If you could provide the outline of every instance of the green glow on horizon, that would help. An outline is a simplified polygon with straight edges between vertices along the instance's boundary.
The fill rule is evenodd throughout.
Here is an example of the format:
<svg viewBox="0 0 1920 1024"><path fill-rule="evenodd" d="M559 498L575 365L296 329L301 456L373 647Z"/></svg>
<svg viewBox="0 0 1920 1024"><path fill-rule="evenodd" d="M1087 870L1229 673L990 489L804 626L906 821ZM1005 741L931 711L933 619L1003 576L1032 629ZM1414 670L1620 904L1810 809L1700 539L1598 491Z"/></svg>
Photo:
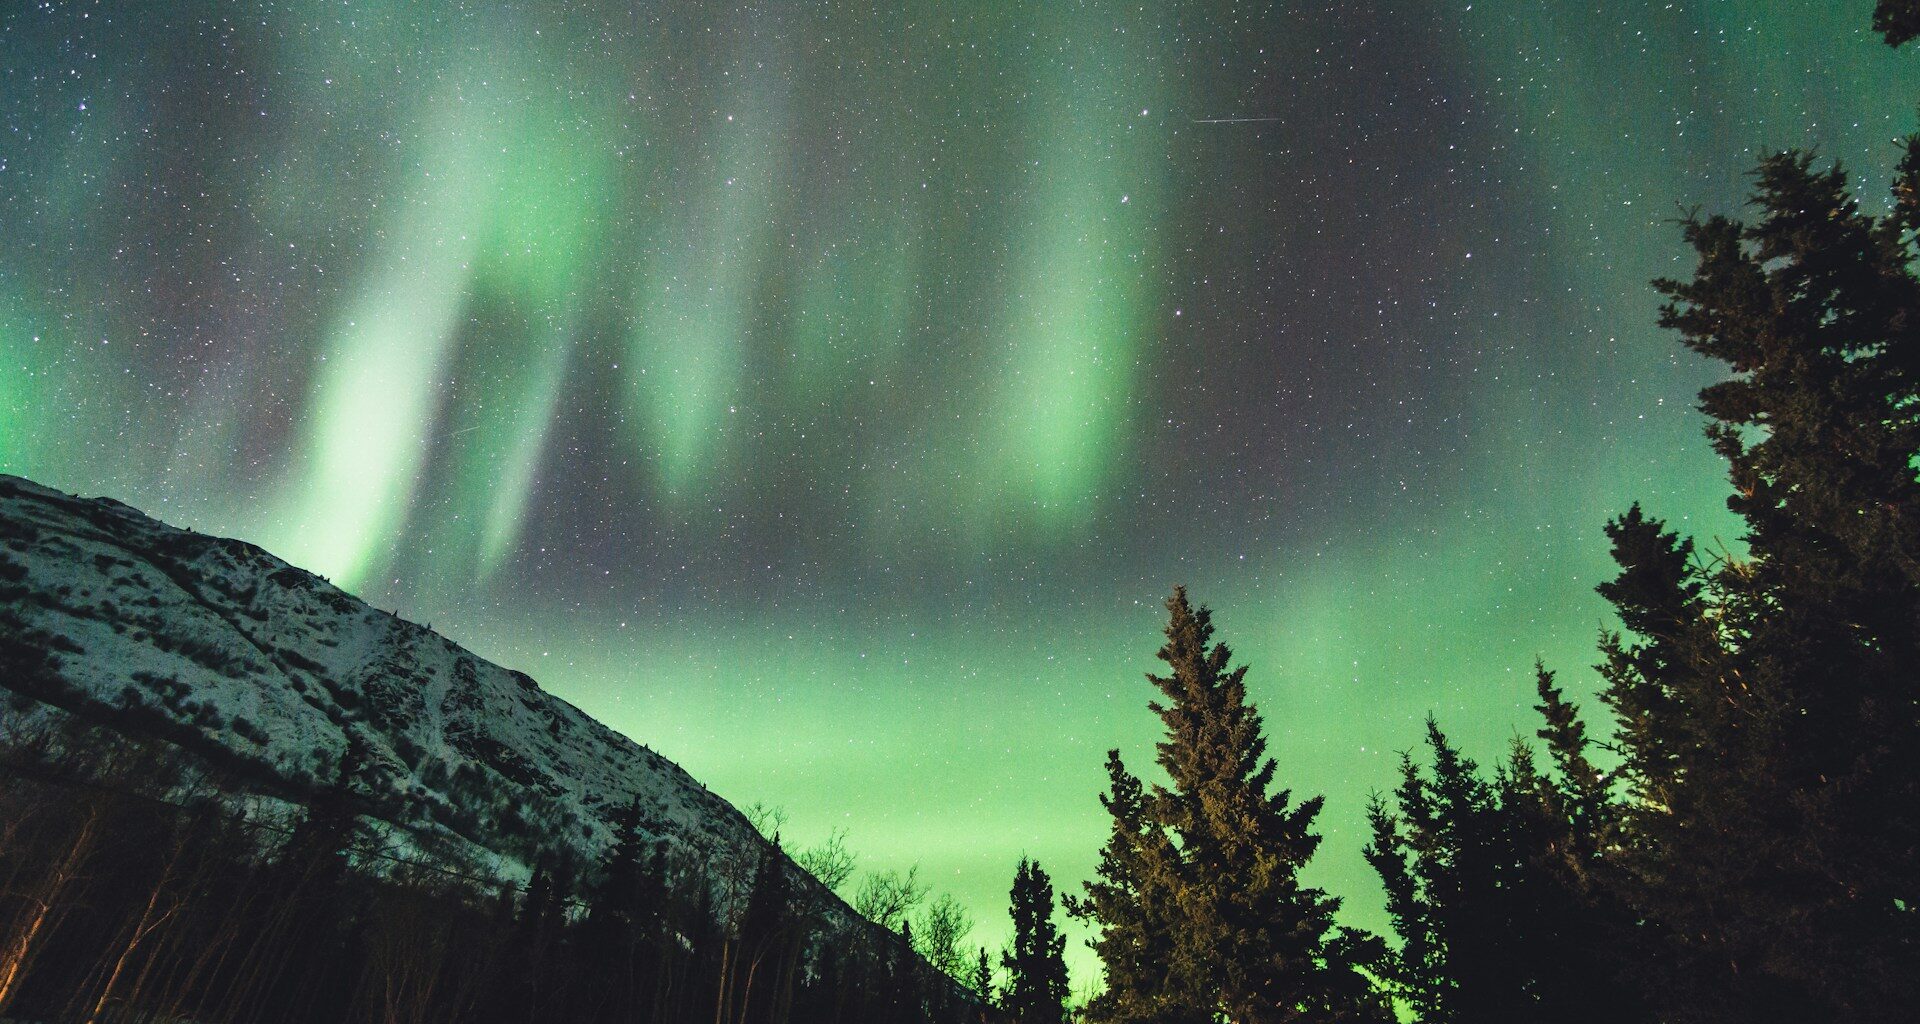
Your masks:
<svg viewBox="0 0 1920 1024"><path fill-rule="evenodd" d="M0 97L16 140L0 159L0 468L258 543L498 658L683 764L730 800L787 803L802 843L844 824L873 867L922 862L1000 941L1013 862L1031 853L1069 890L1098 852L1101 751L1117 744L1144 767L1154 738L1146 685L1166 588L1187 582L1246 661L1289 786L1330 796L1315 877L1346 897L1352 921L1382 921L1360 850L1363 805L1430 709L1483 761L1528 724L1533 655L1588 686L1606 517L1635 499L1706 538L1732 540L1691 397L1709 372L1656 328L1651 276L1685 272L1674 203L1733 209L1757 148L1819 142L1877 202L1920 87L1920 63L1869 38L1860 10L1748 1L1619 9L1508 0L1396 10L1212 3L767 4L751 18L696 5L297 4L207 36L226 6L182 0L126 21L34 8L0 32L0 58L33 71ZM1376 336L1324 294L1400 317ZM84 34L95 58L75 77L61 45ZM1196 119L1243 113L1280 121L1194 128Z"/></svg>

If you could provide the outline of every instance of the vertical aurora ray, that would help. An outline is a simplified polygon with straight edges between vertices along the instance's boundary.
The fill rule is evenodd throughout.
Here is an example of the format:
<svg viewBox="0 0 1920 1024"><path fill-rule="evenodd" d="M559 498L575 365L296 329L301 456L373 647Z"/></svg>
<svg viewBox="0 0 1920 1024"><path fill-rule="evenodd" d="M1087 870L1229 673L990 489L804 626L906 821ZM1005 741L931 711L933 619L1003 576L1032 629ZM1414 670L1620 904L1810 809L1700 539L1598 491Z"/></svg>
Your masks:
<svg viewBox="0 0 1920 1024"><path fill-rule="evenodd" d="M52 368L51 347L44 341L42 321L27 310L24 300L0 288L0 469L32 477L48 457L47 444L56 435L40 430L40 422L49 401Z"/></svg>
<svg viewBox="0 0 1920 1024"><path fill-rule="evenodd" d="M516 307L529 304L479 287L468 308L487 326L465 330L447 368L453 383L436 426L438 433L425 479L442 500L417 510L409 530L431 555L413 559L406 568L417 588L451 594L491 577L513 553L522 529L573 353L577 327L566 314L541 314Z"/></svg>
<svg viewBox="0 0 1920 1024"><path fill-rule="evenodd" d="M497 570L515 545L527 513L542 454L553 425L586 298L582 291L593 276L591 257L602 245L614 175L612 142L602 130L610 115L590 116L552 98L581 93L608 95L606 87L582 88L569 77L513 110L513 143L502 152L494 178L487 238L478 259L476 289L506 297L524 315L507 321L517 325L518 337L499 336L497 343L477 345L477 356L494 364L498 386L485 392L480 421L468 428L458 489L464 509L479 509L478 568L483 577Z"/></svg>
<svg viewBox="0 0 1920 1024"><path fill-rule="evenodd" d="M784 140L775 82L760 80L721 94L719 106L703 113L690 131L695 140L688 159L662 187L668 209L643 211L652 220L647 255L633 291L626 386L657 494L671 504L697 500L712 483L729 448L728 421L746 396L743 377L754 316L754 286L763 269Z"/></svg>
<svg viewBox="0 0 1920 1024"><path fill-rule="evenodd" d="M1014 292L1006 297L993 331L1004 350L999 389L987 425L986 464L978 474L998 514L1027 518L1048 532L1085 519L1126 451L1136 377L1144 365L1155 301L1156 227L1164 195L1159 178L1160 154L1167 144L1157 84L1158 57L1140 19L1077 7L1073 13L1048 5L1039 28L1037 83L1026 134L1030 159L1022 169L1028 204L1014 244Z"/></svg>
<svg viewBox="0 0 1920 1024"><path fill-rule="evenodd" d="M526 68L507 67L501 77L518 78L513 92L480 78L432 103L425 116L431 147L418 165L418 179L370 279L335 332L315 387L304 477L293 486L286 548L350 586L385 567L406 527L430 460L450 459L448 514L438 517L438 556L425 570L439 576L489 575L506 558L520 532L568 364L583 298L579 292L605 221L612 147L600 127L607 121L556 97L608 94L580 86L571 74L547 81ZM476 338L473 314L483 306L493 315Z"/></svg>
<svg viewBox="0 0 1920 1024"><path fill-rule="evenodd" d="M1675 204L1735 209L1756 148L1813 144L1856 169L1873 206L1920 91L1920 60L1870 39L1858 4L1489 1L1385 5L1205 0L969 3L684 5L179 0L150 6L0 4L0 468L265 545L512 666L679 761L729 799L787 802L797 828L847 826L870 866L936 868L997 942L1012 863L1032 853L1067 887L1093 866L1104 748L1151 757L1144 685L1166 587L1188 582L1248 661L1287 784L1329 796L1316 872L1362 925L1379 921L1360 847L1365 800L1431 710L1483 761L1531 727L1526 668L1541 653L1578 688L1604 611L1590 589L1607 564L1600 522L1635 498L1710 538L1723 485L1691 407L1707 371L1655 328L1650 276L1685 272Z"/></svg>
<svg viewBox="0 0 1920 1024"><path fill-rule="evenodd" d="M689 254L685 261L656 259L637 289L635 324L629 346L628 390L644 434L640 445L649 458L657 494L672 502L697 498L722 452L728 410L738 398L745 348L746 313L745 278L729 265L745 254L708 251ZM676 266L695 269L697 276L675 270Z"/></svg>
<svg viewBox="0 0 1920 1024"><path fill-rule="evenodd" d="M320 361L296 476L283 493L284 512L269 544L293 562L312 568L348 588L358 587L381 568L409 509L432 440L438 411L437 395L482 227L481 126L469 122L458 99L441 99L433 144L401 201L403 207L370 274L329 333Z"/></svg>
<svg viewBox="0 0 1920 1024"><path fill-rule="evenodd" d="M516 543L528 509L541 454L551 429L571 349L564 334L557 333L542 345L526 372L526 392L507 427L508 443L496 462L497 472L488 482L490 496L486 500L479 551L481 574L488 575L498 569Z"/></svg>

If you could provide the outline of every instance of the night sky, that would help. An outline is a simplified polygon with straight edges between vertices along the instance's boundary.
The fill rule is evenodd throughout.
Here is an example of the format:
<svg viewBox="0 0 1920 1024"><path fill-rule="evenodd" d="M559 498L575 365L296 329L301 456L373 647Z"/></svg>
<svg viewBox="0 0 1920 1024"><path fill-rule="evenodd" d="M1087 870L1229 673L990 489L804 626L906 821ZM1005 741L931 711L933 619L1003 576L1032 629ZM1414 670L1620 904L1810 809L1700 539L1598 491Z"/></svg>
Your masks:
<svg viewBox="0 0 1920 1024"><path fill-rule="evenodd" d="M921 866L982 919L974 938L999 944L1016 859L1035 855L1066 890L1089 875L1107 826L1097 800L1107 746L1146 768L1158 722L1144 707L1167 591L1185 582L1245 661L1286 785L1329 797L1313 879L1350 898L1350 921L1383 923L1361 848L1363 808L1431 712L1483 762L1529 732L1535 655L1586 690L1607 565L1601 523L1636 498L1714 545L1735 542L1691 397L1710 372L1658 329L1649 277L1690 273L1673 220L1684 206L1731 210L1760 149L1817 144L1881 196L1920 76L1868 32L1870 0L1823 2L862 2L453 4L288 2L10 3L0 7L0 470L128 502L175 524L248 539L513 668L678 762L734 802L784 805L793 846L845 827L866 868Z"/></svg>

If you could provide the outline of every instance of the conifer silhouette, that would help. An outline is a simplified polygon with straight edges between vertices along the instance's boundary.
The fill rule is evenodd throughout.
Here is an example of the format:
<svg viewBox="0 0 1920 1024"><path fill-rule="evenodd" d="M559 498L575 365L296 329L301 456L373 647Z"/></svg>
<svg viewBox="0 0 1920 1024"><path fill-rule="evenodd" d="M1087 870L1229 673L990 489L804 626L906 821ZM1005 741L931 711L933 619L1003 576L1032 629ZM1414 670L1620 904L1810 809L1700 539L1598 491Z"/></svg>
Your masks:
<svg viewBox="0 0 1920 1024"><path fill-rule="evenodd" d="M1604 699L1616 714L1624 824L1616 858L1626 869L1630 897L1666 941L1649 986L1665 992L1675 1015L1702 1020L1900 1020L1920 995L1920 711L1912 671L1920 658L1920 283L1912 269L1920 145L1909 140L1888 218L1863 214L1840 167L1816 168L1810 154L1786 151L1761 161L1749 224L1724 215L1688 221L1684 235L1699 260L1691 280L1657 282L1669 299L1661 318L1692 350L1724 364L1732 376L1700 393L1713 447L1729 464L1730 509L1746 523L1745 550L1702 564L1686 541L1634 508L1607 527L1620 572L1601 588L1625 629L1603 640Z"/></svg>
<svg viewBox="0 0 1920 1024"><path fill-rule="evenodd" d="M1897 47L1920 35L1920 3L1915 0L1879 0L1874 13L1873 27L1876 32L1880 32L1890 46Z"/></svg>
<svg viewBox="0 0 1920 1024"><path fill-rule="evenodd" d="M1065 940L1053 923L1054 893L1051 881L1038 863L1022 857L1017 869L1010 895L1010 914L1014 930L1012 945L1001 957L1008 979L1000 1007L1016 1024L1062 1024L1067 1018L1068 977L1063 955Z"/></svg>
<svg viewBox="0 0 1920 1024"><path fill-rule="evenodd" d="M1156 757L1170 784L1141 791L1115 753L1108 758L1113 789L1105 802L1116 821L1097 881L1074 909L1103 928L1095 946L1107 961L1109 989L1087 1007L1093 1021L1235 1022L1367 1021L1392 1019L1360 967L1378 955L1377 943L1333 924L1339 900L1297 878L1321 841L1310 829L1323 801L1316 796L1296 803L1287 789L1274 790L1275 762L1267 756L1261 716L1246 696L1244 667L1230 668L1231 651L1212 642L1211 612L1191 607L1183 587L1168 599L1167 641L1158 654L1170 674L1148 677L1164 698L1149 705L1167 727Z"/></svg>

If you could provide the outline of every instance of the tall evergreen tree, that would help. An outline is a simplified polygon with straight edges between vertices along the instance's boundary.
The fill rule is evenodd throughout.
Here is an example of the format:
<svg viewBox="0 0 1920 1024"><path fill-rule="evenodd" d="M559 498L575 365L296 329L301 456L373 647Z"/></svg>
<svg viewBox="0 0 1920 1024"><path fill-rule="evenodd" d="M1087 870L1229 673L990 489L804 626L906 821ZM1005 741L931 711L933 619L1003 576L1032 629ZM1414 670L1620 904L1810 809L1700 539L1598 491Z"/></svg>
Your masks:
<svg viewBox="0 0 1920 1024"><path fill-rule="evenodd" d="M786 869L787 860L777 832L759 858L744 909L739 921L731 969L736 1019L747 1022L783 1020L790 1004L801 947L799 924L793 913L793 882Z"/></svg>
<svg viewBox="0 0 1920 1024"><path fill-rule="evenodd" d="M1365 852L1387 889L1389 915L1404 943L1385 973L1422 1021L1456 1023L1527 1019L1524 980L1511 974L1515 922L1505 899L1515 879L1510 875L1493 790L1477 773L1474 763L1459 753L1429 717L1426 738L1434 761L1430 777L1423 774L1411 754L1403 754L1395 808L1376 797L1368 811L1374 837Z"/></svg>
<svg viewBox="0 0 1920 1024"><path fill-rule="evenodd" d="M1377 797L1369 810L1374 837L1364 853L1383 879L1390 917L1402 946L1382 959L1381 973L1415 1017L1426 1024L1627 1023L1646 1018L1638 1003L1619 984L1615 949L1622 936L1601 913L1605 905L1572 867L1575 829L1562 786L1539 772L1531 749L1519 741L1489 782L1429 719L1426 738L1433 764L1425 771L1411 756L1402 755L1402 781L1391 804ZM1551 687L1551 676L1541 673L1541 685Z"/></svg>
<svg viewBox="0 0 1920 1024"><path fill-rule="evenodd" d="M274 899L284 911L282 922L286 934L299 936L298 951L287 945L271 973L271 1000L316 1020L340 1013L352 971L349 962L355 930L361 923L355 902L365 893L353 883L353 854L363 835L360 815L366 807L366 749L358 736L349 732L333 781L314 795L305 814L287 838L273 871Z"/></svg>
<svg viewBox="0 0 1920 1024"><path fill-rule="evenodd" d="M1874 13L1873 24L1874 30L1881 33L1889 46L1898 47L1916 37L1920 37L1920 0L1879 0Z"/></svg>
<svg viewBox="0 0 1920 1024"><path fill-rule="evenodd" d="M1604 697L1617 714L1625 820L1620 851L1642 912L1670 938L1661 985L1676 990L1672 1014L1702 1020L1901 1019L1920 998L1920 706L1912 679L1920 647L1920 286L1913 272L1920 150L1912 141L1896 182L1894 215L1879 219L1861 212L1841 169L1816 169L1806 153L1767 157L1757 171L1753 224L1722 216L1691 221L1685 235L1700 260L1692 280L1659 282L1670 299L1661 318L1693 350L1725 364L1733 375L1701 392L1713 447L1728 461L1733 492L1727 504L1746 521L1746 555L1699 566L1689 545L1635 509L1608 526L1620 574L1601 588L1626 630L1603 641Z"/></svg>
<svg viewBox="0 0 1920 1024"><path fill-rule="evenodd" d="M1359 1021L1391 1019L1361 965L1377 955L1376 943L1333 925L1338 900L1297 878L1321 840L1310 828L1323 802L1317 797L1295 803L1289 790L1273 790L1276 763L1267 756L1261 716L1246 696L1244 667L1230 668L1231 651L1213 642L1210 611L1192 608L1182 587L1168 599L1167 642L1158 653L1170 674L1148 677L1165 699L1150 704L1168 729L1156 758L1169 781L1132 798L1133 783L1115 754L1109 756L1115 832L1102 865L1101 888L1089 887L1086 914L1121 943L1146 938L1162 948L1121 950L1104 933L1096 948L1121 954L1107 963L1110 997L1088 1006L1088 1017L1096 1021L1238 1022Z"/></svg>
<svg viewBox="0 0 1920 1024"><path fill-rule="evenodd" d="M646 1004L657 979L665 909L664 849L642 829L642 803L637 796L616 818L612 842L586 895L589 910L578 937L579 958L598 996L593 1005L594 1012L611 1020L627 1008Z"/></svg>
<svg viewBox="0 0 1920 1024"><path fill-rule="evenodd" d="M641 799L636 797L615 821L612 843L600 868L596 882L587 893L589 927L606 926L616 922L626 929L650 935L658 929L663 918L667 895L664 845L650 837L643 827Z"/></svg>
<svg viewBox="0 0 1920 1024"><path fill-rule="evenodd" d="M1139 1022L1211 1024L1212 1018L1190 1008L1194 1000L1174 990L1174 920L1170 886L1151 884L1151 879L1162 878L1176 855L1163 827L1147 818L1145 790L1140 780L1127 770L1117 749L1107 752L1109 790L1100 799L1112 820L1110 837L1101 850L1096 879L1086 883L1084 896L1066 898L1068 913L1098 929L1090 943L1104 967L1104 988L1090 1000L1085 1012L1089 1021L1128 1024Z"/></svg>
<svg viewBox="0 0 1920 1024"><path fill-rule="evenodd" d="M561 940L566 924L566 899L561 878L564 873L550 858L537 863L502 943L485 1019L505 1024L531 1024L561 1005L561 995L555 982L561 975Z"/></svg>
<svg viewBox="0 0 1920 1024"><path fill-rule="evenodd" d="M980 947L977 952L977 957L968 985L980 999L983 1005L989 1008L995 1008L999 1005L995 992L993 969L988 951L985 947Z"/></svg>
<svg viewBox="0 0 1920 1024"><path fill-rule="evenodd" d="M1001 1007L1016 1024L1063 1024L1067 1017L1068 979L1063 953L1065 940L1053 922L1054 894L1052 883L1038 863L1023 857L1018 865L1010 895L1010 912L1015 934L1010 948L1001 956L1008 978Z"/></svg>
<svg viewBox="0 0 1920 1024"><path fill-rule="evenodd" d="M1556 682L1555 674L1536 660L1536 692L1541 702L1533 707L1544 719L1536 735L1543 740L1558 778L1557 783L1536 774L1534 786L1542 813L1565 822L1565 837L1557 842L1556 850L1571 872L1585 878L1598 863L1602 847L1611 841L1616 829L1610 776L1595 763L1593 745L1579 711Z"/></svg>
<svg viewBox="0 0 1920 1024"><path fill-rule="evenodd" d="M303 815L286 840L280 859L282 870L289 882L329 900L349 869L350 854L361 834L359 817L367 802L364 795L366 760L365 743L355 734L347 733L347 743L336 766L334 780L313 795Z"/></svg>

